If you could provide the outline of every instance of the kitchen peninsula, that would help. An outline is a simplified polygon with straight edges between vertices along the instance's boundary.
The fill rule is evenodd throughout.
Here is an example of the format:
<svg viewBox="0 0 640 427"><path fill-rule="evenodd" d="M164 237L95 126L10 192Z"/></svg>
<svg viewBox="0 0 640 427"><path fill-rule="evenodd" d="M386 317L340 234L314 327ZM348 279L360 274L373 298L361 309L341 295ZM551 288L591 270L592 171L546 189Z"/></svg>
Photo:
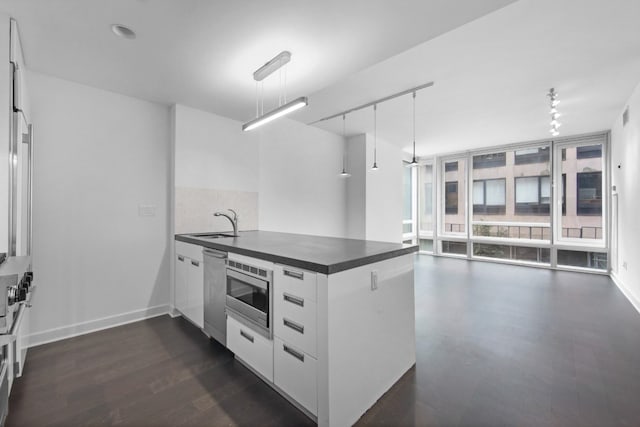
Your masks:
<svg viewBox="0 0 640 427"><path fill-rule="evenodd" d="M209 249L228 253L227 270L241 271L248 265L258 265L258 269L272 271L269 318L270 334L251 329L249 324L234 316L227 316L227 346L239 360L322 426L345 426L354 424L415 362L414 253L418 246L389 243L261 231L245 231L234 237L222 237L218 235L176 234L176 259Z"/></svg>

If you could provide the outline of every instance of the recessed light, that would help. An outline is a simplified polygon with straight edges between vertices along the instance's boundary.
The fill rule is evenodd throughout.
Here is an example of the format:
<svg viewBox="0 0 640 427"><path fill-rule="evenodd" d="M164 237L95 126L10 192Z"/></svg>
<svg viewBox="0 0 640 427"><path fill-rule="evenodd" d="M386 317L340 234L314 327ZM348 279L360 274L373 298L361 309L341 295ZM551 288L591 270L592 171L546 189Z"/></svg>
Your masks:
<svg viewBox="0 0 640 427"><path fill-rule="evenodd" d="M113 24L111 27L112 32L116 35L125 38L130 39L134 39L136 38L136 34L133 30L126 26L119 24Z"/></svg>

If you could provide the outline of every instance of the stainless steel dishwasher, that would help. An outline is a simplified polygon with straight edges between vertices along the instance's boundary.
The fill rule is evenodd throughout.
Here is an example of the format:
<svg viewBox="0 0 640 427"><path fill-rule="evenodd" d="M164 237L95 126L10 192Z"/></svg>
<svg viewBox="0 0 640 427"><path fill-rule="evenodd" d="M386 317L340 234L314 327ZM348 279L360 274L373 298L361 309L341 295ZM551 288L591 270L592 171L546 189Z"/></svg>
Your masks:
<svg viewBox="0 0 640 427"><path fill-rule="evenodd" d="M207 334L222 344L226 346L226 316L225 312L226 298L226 268L227 252L207 248L203 249L204 267L204 329Z"/></svg>

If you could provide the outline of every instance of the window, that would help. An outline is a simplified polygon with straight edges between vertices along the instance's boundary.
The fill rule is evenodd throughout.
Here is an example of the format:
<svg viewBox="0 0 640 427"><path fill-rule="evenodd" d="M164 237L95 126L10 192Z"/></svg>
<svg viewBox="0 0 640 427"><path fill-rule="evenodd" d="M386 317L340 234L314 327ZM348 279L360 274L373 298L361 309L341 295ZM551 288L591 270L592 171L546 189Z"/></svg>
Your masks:
<svg viewBox="0 0 640 427"><path fill-rule="evenodd" d="M562 215L566 215L566 174L562 174Z"/></svg>
<svg viewBox="0 0 640 427"><path fill-rule="evenodd" d="M419 199L419 230L421 235L426 232L428 235L432 235L434 227L433 198L433 192L434 168L432 164L427 164L419 166L419 186L420 190Z"/></svg>
<svg viewBox="0 0 640 427"><path fill-rule="evenodd" d="M414 185L415 187L414 178L414 168L404 167L403 174L403 216L402 231L404 240L411 239L412 241L415 237L415 233L416 229L415 224L416 221L414 217L415 214L414 209L415 204ZM404 166L408 166L408 162L403 162Z"/></svg>
<svg viewBox="0 0 640 427"><path fill-rule="evenodd" d="M458 181L452 182L445 182L445 214L458 214Z"/></svg>
<svg viewBox="0 0 640 427"><path fill-rule="evenodd" d="M514 161L515 165L519 165L541 163L546 163L550 161L550 150L548 146L544 147L530 148L520 150L516 150L514 156Z"/></svg>
<svg viewBox="0 0 640 427"><path fill-rule="evenodd" d="M562 181L562 187L558 186L558 191L562 207L562 214L559 218L559 224L555 229L557 242L567 241L574 244L579 242L589 246L596 245L601 249L605 243L605 210L603 202L606 176L605 172L606 140L606 135L597 135L584 138L581 142L558 143L556 153L565 152L566 160L562 162L557 176L558 182Z"/></svg>
<svg viewBox="0 0 640 427"><path fill-rule="evenodd" d="M500 178L501 179L475 180L473 186L473 214L504 214L506 209L506 179Z"/></svg>
<svg viewBox="0 0 640 427"><path fill-rule="evenodd" d="M576 148L576 159L598 158L602 157L602 145L599 144L597 145L581 146Z"/></svg>
<svg viewBox="0 0 640 427"><path fill-rule="evenodd" d="M451 172L458 171L458 162L456 161L452 162L446 162L445 165L445 172Z"/></svg>
<svg viewBox="0 0 640 427"><path fill-rule="evenodd" d="M500 167L506 165L506 152L498 152L500 153L495 153L480 155L473 156L473 169L489 168Z"/></svg>
<svg viewBox="0 0 640 427"><path fill-rule="evenodd" d="M467 251L467 242L449 241L442 241L442 253L449 254L462 255L466 255Z"/></svg>
<svg viewBox="0 0 640 427"><path fill-rule="evenodd" d="M583 251L565 250L558 250L557 255L558 259L557 263L560 265L577 267L600 270L607 270L607 253Z"/></svg>
<svg viewBox="0 0 640 427"><path fill-rule="evenodd" d="M550 211L550 201L551 189L549 176L535 176L531 177L515 177L515 215L549 215Z"/></svg>
<svg viewBox="0 0 640 427"><path fill-rule="evenodd" d="M602 215L602 172L584 172L582 173L577 173L577 215L589 215L598 216Z"/></svg>
<svg viewBox="0 0 640 427"><path fill-rule="evenodd" d="M441 160L440 177L440 184L439 219L439 231L443 234L447 234L466 235L467 231L467 207L466 199L467 195L466 182L466 173L467 163L466 156L454 159Z"/></svg>
<svg viewBox="0 0 640 427"><path fill-rule="evenodd" d="M512 260L548 264L550 263L550 248L541 248L495 244L473 243L473 254L480 257L489 258Z"/></svg>

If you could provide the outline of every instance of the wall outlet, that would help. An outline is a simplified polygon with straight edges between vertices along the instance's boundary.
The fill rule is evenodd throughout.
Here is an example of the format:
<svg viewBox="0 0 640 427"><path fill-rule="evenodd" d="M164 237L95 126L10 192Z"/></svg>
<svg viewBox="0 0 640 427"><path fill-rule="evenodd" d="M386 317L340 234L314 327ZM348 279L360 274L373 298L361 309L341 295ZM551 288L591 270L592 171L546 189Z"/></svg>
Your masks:
<svg viewBox="0 0 640 427"><path fill-rule="evenodd" d="M626 271L628 268L627 262L625 261L623 261L622 266Z"/></svg>
<svg viewBox="0 0 640 427"><path fill-rule="evenodd" d="M374 271L371 271L371 290L377 290L378 288L378 273L375 269Z"/></svg>
<svg viewBox="0 0 640 427"><path fill-rule="evenodd" d="M156 214L156 208L158 208L154 205L150 205L140 204L138 207L138 215L141 217L154 217Z"/></svg>

